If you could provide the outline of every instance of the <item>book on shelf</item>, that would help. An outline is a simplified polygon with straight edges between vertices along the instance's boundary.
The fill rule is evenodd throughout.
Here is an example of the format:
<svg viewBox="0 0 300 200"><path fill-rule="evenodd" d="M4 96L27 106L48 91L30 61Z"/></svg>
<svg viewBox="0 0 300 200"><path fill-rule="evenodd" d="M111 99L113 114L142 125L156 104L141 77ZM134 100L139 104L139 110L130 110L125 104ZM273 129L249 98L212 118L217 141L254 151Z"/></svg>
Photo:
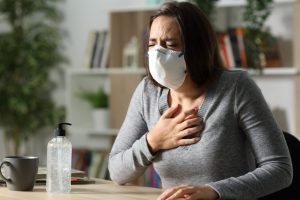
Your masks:
<svg viewBox="0 0 300 200"><path fill-rule="evenodd" d="M222 59L227 69L231 69L235 67L234 57L233 56L230 40L228 35L223 33L219 33L221 34L218 34L218 38L220 53Z"/></svg>
<svg viewBox="0 0 300 200"><path fill-rule="evenodd" d="M105 31L105 37L103 46L101 54L101 58L98 63L98 67L102 68L106 68L108 64L109 53L110 47L110 35L108 31Z"/></svg>
<svg viewBox="0 0 300 200"><path fill-rule="evenodd" d="M71 183L72 185L79 184L91 184L95 183L95 180L90 179L87 175L85 171L78 170L76 169L72 169L71 172ZM39 165L37 174L36 176L35 185L44 185L46 184L47 176L47 167L45 166L40 166ZM6 182L0 178L0 186L6 186Z"/></svg>
<svg viewBox="0 0 300 200"><path fill-rule="evenodd" d="M160 188L162 187L160 178L156 171L155 170L153 166L154 165L150 165L145 171L143 175L142 175L136 179L128 183L130 185L138 185L143 186L156 188Z"/></svg>
<svg viewBox="0 0 300 200"><path fill-rule="evenodd" d="M226 52L228 54L228 58L229 64L228 62L229 68L234 68L236 67L233 54L232 49L232 48L229 36L227 35L225 35L224 38L224 40Z"/></svg>
<svg viewBox="0 0 300 200"><path fill-rule="evenodd" d="M86 45L85 52L83 60L83 67L86 68L90 68L92 60L93 53L95 44L97 40L99 33L96 31L91 31L88 36L87 42Z"/></svg>
<svg viewBox="0 0 300 200"><path fill-rule="evenodd" d="M244 31L246 30L240 27L236 27L238 28L235 28L235 32L237 39L237 43L239 52L239 56L241 61L241 66L244 68L248 68L248 66L246 52L244 38Z"/></svg>
<svg viewBox="0 0 300 200"><path fill-rule="evenodd" d="M226 32L218 33L217 35L219 46L220 54L224 64L227 69L237 68L241 68L256 67L251 65L255 63L252 56L253 52L252 53L248 43L252 43L245 35L247 29L240 27L230 27ZM259 62L261 66L266 67L278 67L282 64L278 45L274 42L270 45L265 47L258 50L259 56ZM273 37L274 41L277 41Z"/></svg>
<svg viewBox="0 0 300 200"><path fill-rule="evenodd" d="M107 177L108 169L108 161L109 153L105 151L88 150L82 149L74 149L73 152L72 166L77 169L81 171L86 171L88 177L105 179Z"/></svg>
<svg viewBox="0 0 300 200"><path fill-rule="evenodd" d="M72 167L79 170L87 172L87 173L89 177L89 171L92 161L92 151L87 150L83 149L73 149L72 154Z"/></svg>
<svg viewBox="0 0 300 200"><path fill-rule="evenodd" d="M228 58L228 54L225 47L225 43L224 40L225 34L219 34L218 36L218 40L220 55L224 64L227 69L230 69L230 67Z"/></svg>
<svg viewBox="0 0 300 200"><path fill-rule="evenodd" d="M229 28L228 30L228 34L229 36L232 49L234 59L235 63L235 66L238 67L242 67L242 63L240 53L238 41L238 38L236 34L236 29L234 28Z"/></svg>
<svg viewBox="0 0 300 200"><path fill-rule="evenodd" d="M71 169L71 185L86 184L94 184L95 182L95 180L90 179L87 175L85 171L75 169ZM46 183L47 172L47 168L43 166L42 166L38 168L38 172L36 176L35 186L36 185L45 185Z"/></svg>
<svg viewBox="0 0 300 200"><path fill-rule="evenodd" d="M277 45L272 46L274 47L270 47L262 49L262 52L264 59L265 64L264 67L269 68L267 67L273 68L282 66L281 56L280 55L279 50Z"/></svg>
<svg viewBox="0 0 300 200"><path fill-rule="evenodd" d="M109 179L108 163L109 157L109 153L105 153L107 154L103 155L103 158L102 163L100 167L98 172L98 176L96 177L103 179Z"/></svg>
<svg viewBox="0 0 300 200"><path fill-rule="evenodd" d="M99 32L99 37L98 37L96 42L95 47L93 54L93 60L92 58L91 68L106 68L108 54L109 44L109 35L108 31L104 30Z"/></svg>
<svg viewBox="0 0 300 200"><path fill-rule="evenodd" d="M161 188L161 182L160 178L154 168L153 165L150 165L147 170L146 170L144 175L145 181L145 186L149 187L160 188Z"/></svg>
<svg viewBox="0 0 300 200"><path fill-rule="evenodd" d="M109 47L109 34L107 30L104 30L100 31L91 31L89 34L87 42L85 51L83 67L86 68L105 68L107 64Z"/></svg>
<svg viewBox="0 0 300 200"><path fill-rule="evenodd" d="M101 166L103 158L103 153L94 151L93 153L92 151L92 160L90 164L88 172L89 172L89 176L92 177L98 177L98 176Z"/></svg>
<svg viewBox="0 0 300 200"><path fill-rule="evenodd" d="M45 166L41 166L38 168L38 172L36 176L36 179L46 179L47 173L47 167ZM87 175L85 171L74 169L72 169L71 172L71 177L82 178L87 177Z"/></svg>
<svg viewBox="0 0 300 200"><path fill-rule="evenodd" d="M98 50L100 45L99 44L100 39L102 39L102 35L101 32L97 31L96 34L94 42L92 46L92 53L90 55L90 61L89 68L93 68L95 64L96 66L97 64L95 63L96 59L96 58L100 57L96 54L99 53Z"/></svg>

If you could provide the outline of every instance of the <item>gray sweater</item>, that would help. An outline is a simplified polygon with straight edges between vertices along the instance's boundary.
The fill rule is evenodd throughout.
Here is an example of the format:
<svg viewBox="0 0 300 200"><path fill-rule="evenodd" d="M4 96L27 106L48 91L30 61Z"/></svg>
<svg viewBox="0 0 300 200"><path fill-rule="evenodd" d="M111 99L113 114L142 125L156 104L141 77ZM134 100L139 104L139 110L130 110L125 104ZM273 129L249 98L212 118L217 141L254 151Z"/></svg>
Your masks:
<svg viewBox="0 0 300 200"><path fill-rule="evenodd" d="M112 180L119 184L124 184L142 175L148 166L153 163L154 167L161 179L163 188L167 188L181 184L201 185L206 184L214 188L222 199L255 199L288 186L292 180L292 166L287 146L282 133L276 123L260 90L246 72L240 71L219 71L216 75L216 80L209 88L198 114L205 121L205 129L200 134L201 140L195 144L161 151L153 155L149 150L146 139L146 135L155 125L163 113L168 108L167 97L170 89L156 87L145 77L136 89L132 97L125 120L121 127L110 154L109 161L109 171Z"/></svg>

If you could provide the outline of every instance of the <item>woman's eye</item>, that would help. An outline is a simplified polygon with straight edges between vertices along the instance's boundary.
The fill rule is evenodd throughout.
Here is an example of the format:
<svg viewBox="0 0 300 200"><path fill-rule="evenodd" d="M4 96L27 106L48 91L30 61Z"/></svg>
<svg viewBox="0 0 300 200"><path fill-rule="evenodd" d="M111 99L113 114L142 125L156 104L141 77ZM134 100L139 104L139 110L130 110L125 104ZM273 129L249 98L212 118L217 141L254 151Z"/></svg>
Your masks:
<svg viewBox="0 0 300 200"><path fill-rule="evenodd" d="M167 46L174 47L177 45L175 44L167 44Z"/></svg>
<svg viewBox="0 0 300 200"><path fill-rule="evenodd" d="M178 51L179 50L178 45L174 44L170 44L165 47L171 50Z"/></svg>
<svg viewBox="0 0 300 200"><path fill-rule="evenodd" d="M176 49L177 45L175 44L167 44L166 46L171 49Z"/></svg>

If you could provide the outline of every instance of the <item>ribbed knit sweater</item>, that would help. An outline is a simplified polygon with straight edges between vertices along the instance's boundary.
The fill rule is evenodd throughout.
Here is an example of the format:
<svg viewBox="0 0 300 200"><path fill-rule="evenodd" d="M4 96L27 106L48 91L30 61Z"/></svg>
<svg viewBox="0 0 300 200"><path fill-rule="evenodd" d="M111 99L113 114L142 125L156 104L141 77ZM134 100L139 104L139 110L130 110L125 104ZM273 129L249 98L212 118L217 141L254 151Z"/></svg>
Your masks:
<svg viewBox="0 0 300 200"><path fill-rule="evenodd" d="M202 139L193 145L181 146L172 149L160 151L152 156L147 144L146 135L155 125L163 113L168 107L168 98L169 89L154 86L147 78L143 79L136 89L132 97L127 114L112 148L109 159L109 170L112 180L119 184L124 184L142 175L151 163L161 178L163 189L182 184L202 185L206 184L211 186L219 195L221 199L255 199L288 186L292 179L292 166L287 146L281 131L278 127L266 102L260 90L245 71L218 71L214 82L209 87L204 101L198 112L199 117L202 117L205 124L204 130L199 135Z"/></svg>

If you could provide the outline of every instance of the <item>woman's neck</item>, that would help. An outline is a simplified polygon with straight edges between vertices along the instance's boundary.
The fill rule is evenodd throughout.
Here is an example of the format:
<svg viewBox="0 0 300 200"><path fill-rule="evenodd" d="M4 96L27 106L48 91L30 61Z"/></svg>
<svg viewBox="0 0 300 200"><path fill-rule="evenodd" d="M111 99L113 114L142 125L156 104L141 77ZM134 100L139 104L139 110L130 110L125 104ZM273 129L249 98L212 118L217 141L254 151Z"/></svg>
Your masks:
<svg viewBox="0 0 300 200"><path fill-rule="evenodd" d="M198 86L194 83L191 80L188 76L187 77L184 83L181 87L176 90L170 90L168 101L170 106L177 105L175 104L179 104L184 108L188 109L191 107L200 107L203 102L207 89L207 85L203 83L203 86Z"/></svg>

